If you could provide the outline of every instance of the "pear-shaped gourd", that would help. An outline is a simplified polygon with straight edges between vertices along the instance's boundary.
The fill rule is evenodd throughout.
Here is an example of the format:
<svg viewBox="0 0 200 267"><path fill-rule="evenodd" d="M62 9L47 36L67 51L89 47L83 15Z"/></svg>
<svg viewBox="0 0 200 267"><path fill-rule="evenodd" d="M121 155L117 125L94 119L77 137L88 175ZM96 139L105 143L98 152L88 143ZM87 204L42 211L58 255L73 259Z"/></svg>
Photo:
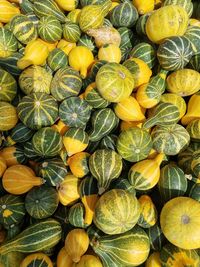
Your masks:
<svg viewBox="0 0 200 267"><path fill-rule="evenodd" d="M80 261L77 263L76 267L103 267L103 266L99 258L93 255L86 255L86 254L82 256Z"/></svg>
<svg viewBox="0 0 200 267"><path fill-rule="evenodd" d="M163 158L164 160L164 154L162 153L157 155L154 159L148 159L138 162L131 167L128 174L128 178L130 183L138 190L147 190L152 188L158 183L160 176L160 163L161 165Z"/></svg>
<svg viewBox="0 0 200 267"><path fill-rule="evenodd" d="M72 267L73 265L73 261L67 252L67 251L64 246L63 249L62 247L57 256L56 264L57 262L57 267Z"/></svg>
<svg viewBox="0 0 200 267"><path fill-rule="evenodd" d="M22 165L14 165L10 167L4 172L4 174L2 180L2 182L4 189L8 192L12 194L17 194L15 195L23 194L29 191L32 187L42 185L44 182L42 178L36 176L32 169L26 166Z"/></svg>
<svg viewBox="0 0 200 267"><path fill-rule="evenodd" d="M200 93L197 93L191 96L187 106L187 112L183 118L182 116L181 123L184 125L188 125L191 121L196 119L200 119Z"/></svg>
<svg viewBox="0 0 200 267"><path fill-rule="evenodd" d="M196 120L191 121L188 125L186 129L188 132L190 136L191 140L193 140L199 142L200 140L200 119L196 119Z"/></svg>
<svg viewBox="0 0 200 267"><path fill-rule="evenodd" d="M7 168L6 160L0 155L0 176L1 178Z"/></svg>
<svg viewBox="0 0 200 267"><path fill-rule="evenodd" d="M0 0L0 22L4 23L8 23L15 15L20 14L20 12L19 8L11 4L10 1L4 0Z"/></svg>

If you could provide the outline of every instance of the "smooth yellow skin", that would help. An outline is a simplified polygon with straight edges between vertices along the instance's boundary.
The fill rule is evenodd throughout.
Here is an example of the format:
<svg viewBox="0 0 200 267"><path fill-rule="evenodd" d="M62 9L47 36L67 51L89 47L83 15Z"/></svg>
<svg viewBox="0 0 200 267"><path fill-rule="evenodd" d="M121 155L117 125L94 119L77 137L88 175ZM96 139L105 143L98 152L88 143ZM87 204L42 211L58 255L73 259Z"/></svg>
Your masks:
<svg viewBox="0 0 200 267"><path fill-rule="evenodd" d="M142 128L142 122L132 121L125 121L121 120L120 125L120 130L122 131L132 128L137 127Z"/></svg>
<svg viewBox="0 0 200 267"><path fill-rule="evenodd" d="M58 48L59 48L67 55L69 55L70 51L74 48L76 47L76 43L71 43L63 39L62 39L58 42L57 47Z"/></svg>
<svg viewBox="0 0 200 267"><path fill-rule="evenodd" d="M57 256L57 267L72 267L73 263L73 262L71 258L67 252L64 246L59 252Z"/></svg>
<svg viewBox="0 0 200 267"><path fill-rule="evenodd" d="M41 39L39 39L41 43L45 44L48 48L49 52L50 52L55 49L58 43L59 42L51 43L47 42Z"/></svg>
<svg viewBox="0 0 200 267"><path fill-rule="evenodd" d="M77 2L78 1L72 0L55 0L55 1L61 9L65 10L66 11L71 11L75 9L77 5L76 1Z"/></svg>
<svg viewBox="0 0 200 267"><path fill-rule="evenodd" d="M195 94L191 96L187 106L187 112L183 118L182 116L181 122L183 125L187 125L192 121L196 119L200 119L200 94Z"/></svg>
<svg viewBox="0 0 200 267"><path fill-rule="evenodd" d="M51 127L58 131L61 135L62 137L64 135L69 128L70 127L65 124L60 120L59 120L57 124L52 125Z"/></svg>
<svg viewBox="0 0 200 267"><path fill-rule="evenodd" d="M197 26L200 27L200 21L196 19L192 18L190 18L189 21L189 25L193 26Z"/></svg>
<svg viewBox="0 0 200 267"><path fill-rule="evenodd" d="M145 267L162 267L160 257L160 253L158 252L153 252L149 257L146 262L145 265Z"/></svg>
<svg viewBox="0 0 200 267"><path fill-rule="evenodd" d="M87 160L89 158L90 154L86 152L79 152L68 158L68 162L67 160L70 169L73 174L74 175L79 178L83 178L85 175L84 167L83 166L83 162Z"/></svg>
<svg viewBox="0 0 200 267"><path fill-rule="evenodd" d="M136 8L137 9L139 14L141 15L145 14L154 10L154 2L156 1L152 0L133 0L133 4Z"/></svg>
<svg viewBox="0 0 200 267"><path fill-rule="evenodd" d="M49 265L47 266L49 267L53 267L53 264L51 260L48 256L43 253L35 253L31 254L25 257L23 261L21 262L20 267L27 267L34 259L38 259L42 260Z"/></svg>
<svg viewBox="0 0 200 267"><path fill-rule="evenodd" d="M0 0L0 22L4 23L8 23L15 15L20 14L20 12L19 8L16 7L9 2L10 1L4 0Z"/></svg>
<svg viewBox="0 0 200 267"><path fill-rule="evenodd" d="M84 255L81 257L81 261L80 259L79 263L76 264L76 267L103 267L102 263L101 263L100 259L92 255Z"/></svg>
<svg viewBox="0 0 200 267"><path fill-rule="evenodd" d="M98 54L98 59L100 60L104 60L110 62L120 63L121 59L121 52L120 48L117 45L113 44L109 44L105 45L99 49Z"/></svg>
<svg viewBox="0 0 200 267"><path fill-rule="evenodd" d="M88 145L88 143L86 144L81 142L81 141L73 139L74 138L67 137L63 137L63 143L69 157L70 156L71 156L79 152L81 152L85 150Z"/></svg>
<svg viewBox="0 0 200 267"><path fill-rule="evenodd" d="M142 107L147 108L151 108L155 106L159 103L159 99L154 99L149 98L147 94L146 93L146 89L148 85L149 84L144 84L142 85L141 85L138 89L136 93L136 98L138 102Z"/></svg>

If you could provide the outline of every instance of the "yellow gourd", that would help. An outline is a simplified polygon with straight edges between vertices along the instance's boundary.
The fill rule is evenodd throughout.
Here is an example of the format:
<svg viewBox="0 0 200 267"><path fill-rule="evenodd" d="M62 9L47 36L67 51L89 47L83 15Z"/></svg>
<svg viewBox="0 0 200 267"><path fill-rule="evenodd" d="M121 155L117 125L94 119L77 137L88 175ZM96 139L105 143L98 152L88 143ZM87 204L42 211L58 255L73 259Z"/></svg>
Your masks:
<svg viewBox="0 0 200 267"><path fill-rule="evenodd" d="M69 205L73 203L80 198L78 187L79 189L80 180L75 176L71 174L67 174L67 175L64 180L60 183L58 190L58 194L60 203L65 206Z"/></svg>
<svg viewBox="0 0 200 267"><path fill-rule="evenodd" d="M65 124L60 120L57 122L58 123L51 126L51 127L59 132L61 136L63 136L69 128L70 127Z"/></svg>
<svg viewBox="0 0 200 267"><path fill-rule="evenodd" d="M189 21L189 25L193 26L197 26L200 27L200 21L196 19L192 18L190 18Z"/></svg>
<svg viewBox="0 0 200 267"><path fill-rule="evenodd" d="M83 79L86 78L89 67L90 67L94 60L94 57L92 53L87 47L81 46L77 46L70 51L69 56L69 65L73 68L78 71L80 71L81 76Z"/></svg>
<svg viewBox="0 0 200 267"><path fill-rule="evenodd" d="M78 1L76 0L55 0L55 1L61 9L65 10L66 11L70 11L74 10L77 6L78 5Z"/></svg>
<svg viewBox="0 0 200 267"><path fill-rule="evenodd" d="M93 255L84 255L80 258L82 259L74 266L77 267L103 267L103 266L99 258L98 258Z"/></svg>
<svg viewBox="0 0 200 267"><path fill-rule="evenodd" d="M134 121L123 121L123 119L120 123L120 130L122 131L132 128L136 127L141 128L142 128L142 122Z"/></svg>
<svg viewBox="0 0 200 267"><path fill-rule="evenodd" d="M6 162L6 164L8 167L19 164L20 162L20 156L18 156L17 149L15 146L9 146L11 147L6 147L2 149L0 153L1 157L3 157Z"/></svg>
<svg viewBox="0 0 200 267"><path fill-rule="evenodd" d="M136 8L137 9L139 14L141 15L145 14L154 10L154 0L133 0L133 4Z"/></svg>
<svg viewBox="0 0 200 267"><path fill-rule="evenodd" d="M72 267L73 263L73 262L71 258L67 252L64 246L59 252L57 256L57 267Z"/></svg>
<svg viewBox="0 0 200 267"><path fill-rule="evenodd" d="M0 22L4 23L8 23L15 15L20 14L20 12L19 8L16 7L6 0L0 0Z"/></svg>
<svg viewBox="0 0 200 267"><path fill-rule="evenodd" d="M200 119L200 94L195 94L191 96L187 106L187 113L182 117L181 122L183 125L187 125L192 121L196 119Z"/></svg>
<svg viewBox="0 0 200 267"><path fill-rule="evenodd" d="M87 163L89 158L90 154L86 152L79 152L74 155L70 157L69 157L67 162L72 173L74 175L79 178L83 178L89 171Z"/></svg>
<svg viewBox="0 0 200 267"><path fill-rule="evenodd" d="M141 214L140 212L140 217L138 221L138 225L144 228L149 228L155 225L157 221L158 216L157 215L157 211L155 206L150 196L146 195L141 195L138 200L140 204Z"/></svg>
<svg viewBox="0 0 200 267"><path fill-rule="evenodd" d="M49 51L50 52L56 48L58 44L58 42L50 43L45 41L41 39L39 39L39 41L47 46Z"/></svg>
<svg viewBox="0 0 200 267"><path fill-rule="evenodd" d="M161 263L160 254L159 252L153 252L149 257L146 262L145 265L145 267L162 267Z"/></svg>
<svg viewBox="0 0 200 267"><path fill-rule="evenodd" d="M73 261L74 262L76 263L80 261L81 257L87 250L89 246L89 238L87 234L84 229L73 229L75 230L71 230L67 235L65 241L65 248L67 252Z"/></svg>
<svg viewBox="0 0 200 267"><path fill-rule="evenodd" d="M68 19L73 22L77 24L79 24L79 19L81 11L81 9L76 9L72 10L72 11L68 13L67 18Z"/></svg>
<svg viewBox="0 0 200 267"><path fill-rule="evenodd" d="M0 155L0 177L2 177L2 176L5 171L7 167L6 161L3 156Z"/></svg>
<svg viewBox="0 0 200 267"><path fill-rule="evenodd" d="M76 47L76 43L71 43L63 39L61 39L58 43L57 48L59 48L67 55L69 55L70 51L74 48Z"/></svg>
<svg viewBox="0 0 200 267"><path fill-rule="evenodd" d="M114 105L114 110L116 114L121 120L126 121L141 121L145 119L145 117L143 113L139 104L135 98L131 96L129 96L129 97L118 103Z"/></svg>
<svg viewBox="0 0 200 267"><path fill-rule="evenodd" d="M100 48L98 52L98 59L100 60L104 60L110 62L120 63L121 59L121 51L119 47L117 45L113 44L106 44Z"/></svg>
<svg viewBox="0 0 200 267"><path fill-rule="evenodd" d="M32 169L24 165L15 165L6 169L6 170L3 175L2 181L3 187L6 191L12 194L17 195L23 194L29 191L32 187L42 185L44 182L42 178L36 176Z"/></svg>
<svg viewBox="0 0 200 267"><path fill-rule="evenodd" d="M23 69L31 65L44 65L48 56L49 52L48 46L43 42L39 39L38 39L31 42L26 46L24 54L25 54L22 58L18 60L17 64L18 68Z"/></svg>
<svg viewBox="0 0 200 267"><path fill-rule="evenodd" d="M88 144L88 142L85 142L74 138L69 136L63 136L63 143L65 148L67 152L67 155L70 156L71 156L75 154L83 151L87 148Z"/></svg>
<svg viewBox="0 0 200 267"><path fill-rule="evenodd" d="M37 264L38 261L39 265L43 265L44 263L44 265L49 267L53 267L53 264L50 258L45 254L40 252L36 252L36 253L31 254L25 257L21 263L20 266L21 267L33 266Z"/></svg>
<svg viewBox="0 0 200 267"><path fill-rule="evenodd" d="M119 2L112 1L112 4L109 11L112 11L115 7L119 5Z"/></svg>

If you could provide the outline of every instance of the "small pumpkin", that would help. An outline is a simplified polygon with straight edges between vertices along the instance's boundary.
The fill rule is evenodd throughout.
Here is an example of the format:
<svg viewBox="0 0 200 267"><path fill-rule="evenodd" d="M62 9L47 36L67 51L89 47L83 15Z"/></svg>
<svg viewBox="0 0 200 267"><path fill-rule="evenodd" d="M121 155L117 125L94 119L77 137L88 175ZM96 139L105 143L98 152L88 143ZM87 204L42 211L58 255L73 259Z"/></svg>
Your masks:
<svg viewBox="0 0 200 267"><path fill-rule="evenodd" d="M56 260L57 266L58 267L71 267L73 263L73 261L67 252L67 251L64 246L63 248L61 248L57 256L57 262Z"/></svg>
<svg viewBox="0 0 200 267"><path fill-rule="evenodd" d="M0 130L2 131L6 131L11 129L14 128L18 121L18 118L16 109L12 104L2 101L0 101Z"/></svg>
<svg viewBox="0 0 200 267"><path fill-rule="evenodd" d="M26 156L25 156L23 148L16 146L10 146L2 149L0 153L1 157L3 157L5 161L7 166L9 167L15 165L26 163Z"/></svg>
<svg viewBox="0 0 200 267"><path fill-rule="evenodd" d="M113 44L107 44L103 45L103 46L99 48L98 55L98 59L100 60L104 60L108 62L113 62L120 63L121 59L121 51L119 47L117 45Z"/></svg>
<svg viewBox="0 0 200 267"><path fill-rule="evenodd" d="M187 113L182 117L181 122L183 125L187 125L192 121L196 119L200 119L200 108L198 102L199 104L200 98L200 94L196 93L191 96L187 105Z"/></svg>
<svg viewBox="0 0 200 267"><path fill-rule="evenodd" d="M79 178L83 178L84 176L88 174L89 170L88 165L88 161L90 154L86 152L80 152L73 155L74 156L69 157L67 162L72 173L74 175Z"/></svg>

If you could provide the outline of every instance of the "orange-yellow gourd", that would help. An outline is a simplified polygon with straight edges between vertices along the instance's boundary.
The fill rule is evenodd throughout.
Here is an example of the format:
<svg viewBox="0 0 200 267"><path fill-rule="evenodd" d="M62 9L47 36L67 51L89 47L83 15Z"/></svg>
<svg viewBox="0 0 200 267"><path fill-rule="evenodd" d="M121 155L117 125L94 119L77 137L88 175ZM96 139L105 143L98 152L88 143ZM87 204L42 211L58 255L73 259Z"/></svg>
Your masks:
<svg viewBox="0 0 200 267"><path fill-rule="evenodd" d="M72 259L71 258L67 252L64 246L59 252L57 256L57 267L72 267L73 263Z"/></svg>
<svg viewBox="0 0 200 267"><path fill-rule="evenodd" d="M58 44L58 42L52 43L47 42L41 39L39 39L39 41L47 46L49 51L50 52L56 48Z"/></svg>
<svg viewBox="0 0 200 267"><path fill-rule="evenodd" d="M70 51L74 48L76 47L76 43L72 43L65 40L66 39L62 39L58 42L57 47L58 48L59 48L67 55L69 55Z"/></svg>
<svg viewBox="0 0 200 267"><path fill-rule="evenodd" d="M200 27L200 21L196 19L192 18L190 18L189 21L189 25L193 26L197 26Z"/></svg>
<svg viewBox="0 0 200 267"><path fill-rule="evenodd" d="M145 264L145 267L162 267L161 263L160 254L159 252L153 252L148 258Z"/></svg>
<svg viewBox="0 0 200 267"><path fill-rule="evenodd" d="M0 178L1 178L7 167L6 161L3 156L0 155Z"/></svg>
<svg viewBox="0 0 200 267"><path fill-rule="evenodd" d="M11 147L6 147L2 149L0 153L1 157L3 157L6 162L6 164L8 167L19 164L21 162L19 162L20 157L16 152L17 150L15 146L9 146Z"/></svg>
<svg viewBox="0 0 200 267"><path fill-rule="evenodd" d="M53 264L50 258L45 254L40 252L35 252L37 253L33 253L29 255L24 258L20 265L20 267L35 266L39 261L38 266L44 264L44 265L49 267L53 267Z"/></svg>
<svg viewBox="0 0 200 267"><path fill-rule="evenodd" d="M123 121L123 119L120 123L120 130L122 131L132 128L137 127L142 128L142 122L132 121Z"/></svg>
<svg viewBox="0 0 200 267"><path fill-rule="evenodd" d="M154 0L133 0L133 4L136 8L137 9L139 14L141 15L145 14L154 10Z"/></svg>
<svg viewBox="0 0 200 267"><path fill-rule="evenodd" d="M50 126L59 132L61 136L63 136L69 128L70 127L65 124L60 120L56 123L58 124L51 125L53 126Z"/></svg>
<svg viewBox="0 0 200 267"><path fill-rule="evenodd" d="M65 10L66 11L71 11L75 9L78 4L78 1L76 0L55 0L55 1L61 9Z"/></svg>
<svg viewBox="0 0 200 267"><path fill-rule="evenodd" d="M76 267L103 267L102 263L101 263L100 259L93 255L84 255L80 258L82 259L76 264Z"/></svg>
<svg viewBox="0 0 200 267"><path fill-rule="evenodd" d="M67 155L70 156L74 155L75 154L83 151L87 148L88 144L88 142L85 143L77 139L75 139L71 137L67 136L63 136L63 143L65 148L67 152Z"/></svg>
<svg viewBox="0 0 200 267"><path fill-rule="evenodd" d="M83 178L89 171L87 164L90 154L86 152L80 152L73 155L74 156L69 157L67 162L72 173L74 175L79 178Z"/></svg>
<svg viewBox="0 0 200 267"><path fill-rule="evenodd" d="M19 8L11 4L9 1L5 0L0 0L0 22L4 23L8 23L15 15L20 14L20 12Z"/></svg>
<svg viewBox="0 0 200 267"><path fill-rule="evenodd" d="M200 94L195 94L191 96L187 106L187 113L182 117L181 122L183 125L187 125L192 121L196 119L200 119Z"/></svg>
<svg viewBox="0 0 200 267"><path fill-rule="evenodd" d="M117 45L113 44L106 44L100 48L98 52L98 59L100 60L104 60L110 62L120 63L121 59L121 51L119 47Z"/></svg>

